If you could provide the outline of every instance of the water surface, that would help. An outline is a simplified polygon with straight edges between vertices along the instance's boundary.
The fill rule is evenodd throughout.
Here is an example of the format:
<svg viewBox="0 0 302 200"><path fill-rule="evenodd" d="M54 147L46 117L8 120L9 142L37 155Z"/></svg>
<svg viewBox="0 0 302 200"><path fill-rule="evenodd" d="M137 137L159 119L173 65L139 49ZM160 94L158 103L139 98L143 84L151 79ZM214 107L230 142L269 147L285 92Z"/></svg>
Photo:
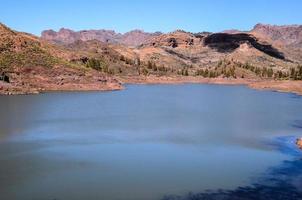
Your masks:
<svg viewBox="0 0 302 200"><path fill-rule="evenodd" d="M248 200L253 198L248 192L253 193L262 189L269 195L268 187L282 192L291 199L301 198L301 155L294 145L294 137L302 133L302 98L294 94L252 90L242 86L184 84L180 85L128 85L126 90L111 92L87 92L49 93L38 95L16 96L0 96L0 200L21 200L77 200L88 199L93 200L106 199L110 200L167 199L202 199L206 194L215 199L226 193L233 195L245 191ZM278 189L280 180L284 185ZM288 193L297 195L291 198Z"/></svg>

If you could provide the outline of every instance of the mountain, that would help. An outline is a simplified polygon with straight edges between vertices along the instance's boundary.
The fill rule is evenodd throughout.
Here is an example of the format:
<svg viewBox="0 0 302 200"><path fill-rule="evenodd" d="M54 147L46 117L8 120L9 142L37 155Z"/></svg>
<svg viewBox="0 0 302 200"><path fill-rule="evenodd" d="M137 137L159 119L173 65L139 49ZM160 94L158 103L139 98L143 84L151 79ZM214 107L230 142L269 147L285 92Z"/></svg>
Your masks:
<svg viewBox="0 0 302 200"><path fill-rule="evenodd" d="M43 31L41 38L33 35L12 30L1 23L0 28L0 93L29 93L47 90L99 90L118 89L122 88L120 82L155 82L163 80L169 80L178 82L184 80L195 81L216 80L227 83L235 80L240 83L248 81L256 82L271 81L290 81L286 87L294 85L294 91L301 90L302 86L300 82L293 83L293 80L302 80L302 52L300 33L301 26L295 25L287 26L257 25L250 31L244 31L233 30L216 33L204 32L194 33L178 30L168 33L147 33L137 30L122 34L106 30L73 31L68 29L61 29L57 32L51 30ZM262 89L269 86L261 85ZM275 85L274 89L280 87Z"/></svg>
<svg viewBox="0 0 302 200"><path fill-rule="evenodd" d="M281 26L273 25L262 24L258 24L254 26L254 27L251 31L251 33L254 33L268 38L274 43L280 43L278 44L289 46L302 48L302 25L285 25Z"/></svg>
<svg viewBox="0 0 302 200"><path fill-rule="evenodd" d="M30 34L15 31L0 23L0 77L6 77L5 81L0 81L0 93L31 93L46 90L72 90L76 88L79 89L96 89L100 90L115 89L121 88L120 84L113 78L96 70L88 69L74 63L69 62L69 58L75 56L76 52L71 51L49 43L44 41L37 37Z"/></svg>
<svg viewBox="0 0 302 200"><path fill-rule="evenodd" d="M157 35L158 35L162 34L158 32L156 33L148 33L141 30L134 30L126 33L124 34L114 32L116 31L108 30L86 30L78 31L78 32L68 29L62 28L57 32L56 32L52 30L46 30L41 33L41 38L45 40L51 41L55 43L72 43L78 40L84 41L93 40L98 40L102 42L114 43L125 44L123 45L133 46L137 46L143 43L150 38Z"/></svg>
<svg viewBox="0 0 302 200"><path fill-rule="evenodd" d="M281 26L265 24L256 24L252 30L251 29L250 33L263 40L281 49L283 49L284 54L288 59L292 60L301 61L302 59L302 25L281 25Z"/></svg>
<svg viewBox="0 0 302 200"><path fill-rule="evenodd" d="M279 26L271 25L257 24L251 31L245 32L231 29L220 33L211 33L207 32L195 33L190 33L182 30L178 30L170 33L147 33L137 30L122 34L115 33L114 31L100 30L80 31L76 32L66 29L62 29L58 32L50 31L43 31L41 38L53 42L65 45L70 44L78 40L84 41L97 40L110 44L115 44L118 49L117 45L124 45L127 47L135 47L135 57L140 56L144 62L151 61L160 64L178 66L184 63L191 65L204 65L208 61L213 63L217 62L217 58L225 57L238 59L244 62L250 62L260 66L269 65L275 66L286 65L293 66L287 62L283 63L275 60L271 61L271 58L277 58L295 63L300 63L302 59L301 25L295 25ZM154 56L160 56L162 59L153 59ZM210 54L209 58L204 55L208 52ZM284 70L281 66L277 69ZM211 54L214 55L210 60ZM217 51L213 52L213 48ZM233 56L229 54L237 54ZM217 52L222 54L217 55ZM225 48L228 48L227 52ZM261 56L255 56L262 54Z"/></svg>

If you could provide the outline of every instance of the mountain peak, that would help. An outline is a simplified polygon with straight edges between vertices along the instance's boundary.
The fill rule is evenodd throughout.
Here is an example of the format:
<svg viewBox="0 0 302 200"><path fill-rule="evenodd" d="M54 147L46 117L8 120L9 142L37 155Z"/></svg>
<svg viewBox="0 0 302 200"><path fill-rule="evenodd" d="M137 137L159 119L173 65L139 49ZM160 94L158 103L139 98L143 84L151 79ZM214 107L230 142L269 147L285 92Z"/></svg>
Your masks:
<svg viewBox="0 0 302 200"><path fill-rule="evenodd" d="M269 38L274 42L278 42L287 45L295 46L300 45L302 44L302 25L296 25L298 24L290 25L277 25L263 24L259 23L254 26L254 27L251 32L253 32Z"/></svg>
<svg viewBox="0 0 302 200"><path fill-rule="evenodd" d="M69 29L63 27L63 28L60 29L59 32L75 32L73 30Z"/></svg>
<svg viewBox="0 0 302 200"><path fill-rule="evenodd" d="M266 28L282 29L293 28L297 28L302 27L302 25L295 24L287 25L277 25L267 24L261 23L257 23L254 27L253 29Z"/></svg>
<svg viewBox="0 0 302 200"><path fill-rule="evenodd" d="M107 30L103 29L99 30L88 30L74 31L70 29L65 28L61 28L58 32L51 30L46 30L42 32L41 37L41 38L52 42L59 43L66 43L64 44L72 43L78 40L86 41L91 40L98 40L102 42L117 43L118 43L130 46L137 46L143 43L149 39L149 38L160 34L161 33L149 33L145 32L142 30L137 29L124 33L125 34L117 33L112 30Z"/></svg>

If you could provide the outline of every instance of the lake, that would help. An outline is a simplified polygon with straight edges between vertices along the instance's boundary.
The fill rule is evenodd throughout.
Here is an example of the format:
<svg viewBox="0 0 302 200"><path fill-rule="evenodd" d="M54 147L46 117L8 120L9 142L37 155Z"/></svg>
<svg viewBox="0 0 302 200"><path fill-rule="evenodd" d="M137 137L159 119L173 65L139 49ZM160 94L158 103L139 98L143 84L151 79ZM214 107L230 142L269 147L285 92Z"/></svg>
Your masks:
<svg viewBox="0 0 302 200"><path fill-rule="evenodd" d="M302 199L302 155L294 144L296 136L302 136L302 98L295 94L253 90L243 86L233 86L198 84L182 84L178 85L127 85L125 90L109 92L64 92L19 96L0 96L0 200L7 200L133 200L168 200L236 198L249 199Z"/></svg>

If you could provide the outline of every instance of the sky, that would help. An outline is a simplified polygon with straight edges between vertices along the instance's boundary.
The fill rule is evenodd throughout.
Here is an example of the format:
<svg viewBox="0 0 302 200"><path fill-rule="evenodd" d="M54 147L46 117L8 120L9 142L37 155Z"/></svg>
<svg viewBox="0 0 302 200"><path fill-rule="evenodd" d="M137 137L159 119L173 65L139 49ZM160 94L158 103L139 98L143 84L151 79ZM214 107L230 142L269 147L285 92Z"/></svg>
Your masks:
<svg viewBox="0 0 302 200"><path fill-rule="evenodd" d="M123 33L135 29L140 29L149 32L161 31L162 32L170 32L177 29L181 29L192 32L199 32L204 31L217 32L230 29L249 30L257 23L274 24L278 25L287 24L302 24L302 0L87 0L83 1L75 0L21 0L0 0L1 9L0 16L0 21L15 30L32 33L36 35L40 35L41 31L48 29L58 30L63 27L75 30L94 29L108 29Z"/></svg>

